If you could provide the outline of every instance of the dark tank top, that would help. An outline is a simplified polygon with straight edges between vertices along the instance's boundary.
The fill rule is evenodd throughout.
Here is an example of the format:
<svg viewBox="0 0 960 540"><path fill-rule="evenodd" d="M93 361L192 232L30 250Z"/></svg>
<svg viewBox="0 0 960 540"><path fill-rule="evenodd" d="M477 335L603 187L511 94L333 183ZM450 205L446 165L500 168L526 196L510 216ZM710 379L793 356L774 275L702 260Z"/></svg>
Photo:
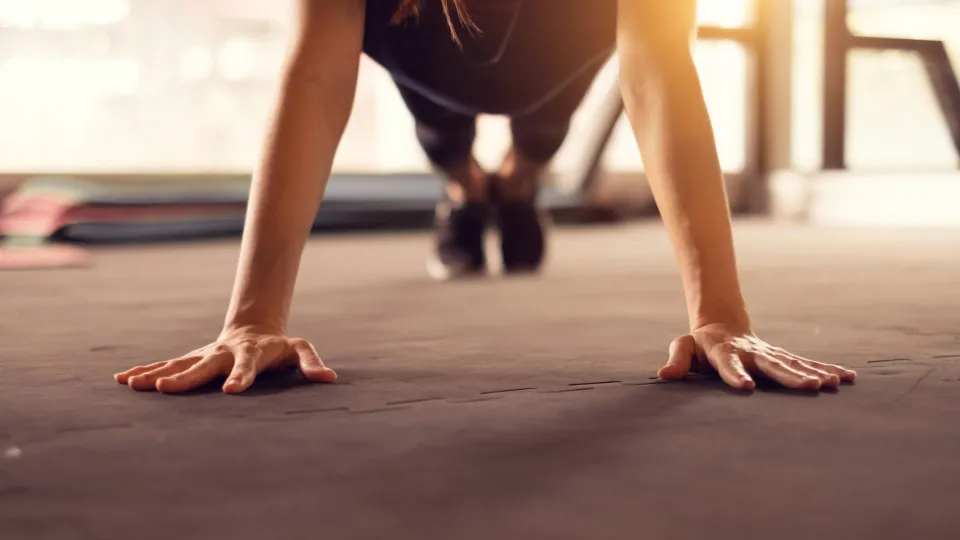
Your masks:
<svg viewBox="0 0 960 540"><path fill-rule="evenodd" d="M561 90L579 74L604 62L615 49L617 0L468 0L469 11L483 34L473 35L455 20L462 47L454 41L438 0L427 0L419 17L397 25L390 22L397 8L398 0L367 0L364 53L387 70L399 84L453 110L467 114L521 114L535 109Z"/></svg>

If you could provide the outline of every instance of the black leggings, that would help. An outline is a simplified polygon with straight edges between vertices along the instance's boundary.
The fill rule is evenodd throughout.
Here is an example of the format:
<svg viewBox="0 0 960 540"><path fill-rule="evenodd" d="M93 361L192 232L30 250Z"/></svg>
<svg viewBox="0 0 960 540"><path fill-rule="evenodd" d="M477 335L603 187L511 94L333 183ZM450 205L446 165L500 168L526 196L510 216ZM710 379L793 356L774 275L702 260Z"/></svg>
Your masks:
<svg viewBox="0 0 960 540"><path fill-rule="evenodd" d="M572 117L604 64L598 62L585 70L535 110L518 116L509 116L514 149L524 157L534 162L546 164L553 158L563 144L569 130ZM401 96L416 121L416 135L428 158L435 166L444 169L466 164L471 156L476 134L476 117L451 110L421 94L398 83Z"/></svg>

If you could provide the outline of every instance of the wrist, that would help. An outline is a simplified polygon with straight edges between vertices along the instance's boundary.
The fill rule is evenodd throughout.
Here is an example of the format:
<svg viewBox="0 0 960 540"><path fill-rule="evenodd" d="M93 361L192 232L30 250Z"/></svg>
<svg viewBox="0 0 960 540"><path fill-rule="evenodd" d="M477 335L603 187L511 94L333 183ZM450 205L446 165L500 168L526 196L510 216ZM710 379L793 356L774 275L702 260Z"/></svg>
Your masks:
<svg viewBox="0 0 960 540"><path fill-rule="evenodd" d="M721 324L735 331L748 332L752 329L750 318L745 303L741 296L733 299L717 300L712 300L708 302L703 302L689 310L689 322L691 331L712 324Z"/></svg>
<svg viewBox="0 0 960 540"><path fill-rule="evenodd" d="M290 297L282 292L277 293L276 287L270 288L262 285L271 283L267 280L259 281L244 279L242 275L236 284L224 321L224 331L231 329L255 328L277 333L286 333L288 316L290 306ZM260 287L254 288L251 283L260 283Z"/></svg>
<svg viewBox="0 0 960 540"><path fill-rule="evenodd" d="M245 334L272 335L286 335L285 328L270 324L261 324L233 322L228 321L224 325L217 340L223 340Z"/></svg>
<svg viewBox="0 0 960 540"><path fill-rule="evenodd" d="M232 333L245 330L256 330L256 332L286 334L287 324L286 318L278 314L252 309L241 310L235 309L231 306L225 318L222 334Z"/></svg>

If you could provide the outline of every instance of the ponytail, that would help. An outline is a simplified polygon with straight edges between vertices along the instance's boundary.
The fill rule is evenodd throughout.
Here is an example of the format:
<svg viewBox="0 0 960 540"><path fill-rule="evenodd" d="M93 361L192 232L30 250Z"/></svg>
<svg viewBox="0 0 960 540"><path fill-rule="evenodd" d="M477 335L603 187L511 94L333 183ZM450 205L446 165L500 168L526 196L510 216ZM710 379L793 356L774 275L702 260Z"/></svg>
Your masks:
<svg viewBox="0 0 960 540"><path fill-rule="evenodd" d="M442 5L443 11L453 39L459 46L461 43L454 21L454 14L471 35L480 31L470 15L465 5L465 0L439 0ZM394 24L399 24L404 22L409 19L418 17L425 2L430 0L400 0L398 8L391 21Z"/></svg>

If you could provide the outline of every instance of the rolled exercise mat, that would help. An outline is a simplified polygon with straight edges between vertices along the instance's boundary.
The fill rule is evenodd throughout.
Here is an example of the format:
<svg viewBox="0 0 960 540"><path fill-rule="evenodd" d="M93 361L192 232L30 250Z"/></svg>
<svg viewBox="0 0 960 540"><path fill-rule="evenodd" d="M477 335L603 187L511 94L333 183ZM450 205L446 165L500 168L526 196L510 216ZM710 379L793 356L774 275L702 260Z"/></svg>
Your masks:
<svg viewBox="0 0 960 540"><path fill-rule="evenodd" d="M22 270L45 269L89 266L93 259L88 252L76 246L57 244L20 244L13 242L6 242L0 246L0 270Z"/></svg>
<svg viewBox="0 0 960 540"><path fill-rule="evenodd" d="M92 222L95 242L97 233L109 230L111 238L126 236L128 240L138 240L153 229L175 222L175 229L180 230L195 217L201 222L230 220L232 229L236 229L237 215L242 216L250 183L244 176L228 176L129 177L113 176L105 178L85 179L62 176L33 177L25 182L5 200L0 212L0 235L31 238L71 237L72 229L79 227L83 233Z"/></svg>
<svg viewBox="0 0 960 540"><path fill-rule="evenodd" d="M49 239L70 228L94 225L116 229L111 236L121 238L128 235L132 241L144 233L144 227L161 227L165 224L211 221L216 222L229 221L234 228L238 221L242 223L245 204L163 204L148 205L144 204L131 206L80 204L53 196L17 193L6 199L0 218L0 233L10 237ZM124 229L128 229L128 234L124 235Z"/></svg>
<svg viewBox="0 0 960 540"><path fill-rule="evenodd" d="M183 204L233 204L246 202L250 183L249 178L243 175L221 176L168 176L113 176L102 178L81 178L65 176L41 176L30 178L21 185L17 193L24 195L41 195L80 204L130 206L134 205Z"/></svg>

